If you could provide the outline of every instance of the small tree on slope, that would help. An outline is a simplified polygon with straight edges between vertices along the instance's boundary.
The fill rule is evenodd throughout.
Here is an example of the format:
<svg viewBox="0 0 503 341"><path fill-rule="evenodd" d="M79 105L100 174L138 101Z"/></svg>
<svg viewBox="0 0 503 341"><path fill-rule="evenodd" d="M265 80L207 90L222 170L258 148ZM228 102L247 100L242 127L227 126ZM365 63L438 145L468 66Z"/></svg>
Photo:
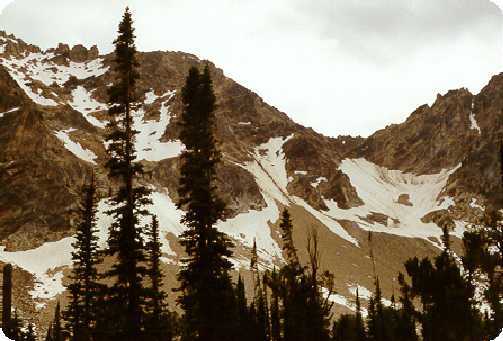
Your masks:
<svg viewBox="0 0 503 341"><path fill-rule="evenodd" d="M75 251L72 252L73 265L72 270L72 282L69 286L69 290L71 295L71 301L67 310L64 315L67 322L67 328L71 336L72 340L89 340L97 318L97 297L103 289L102 285L98 283L98 277L97 266L101 261L97 243L96 212L97 199L96 196L96 185L94 175L92 175L90 183L84 187L81 208L81 221L78 226L75 241L72 245Z"/></svg>
<svg viewBox="0 0 503 341"><path fill-rule="evenodd" d="M165 302L166 294L162 289L162 279L163 275L160 268L161 248L162 245L159 239L159 224L156 216L153 216L149 231L148 230L149 240L146 245L148 253L148 273L151 285L148 294L149 300L147 304L147 312L146 333L149 339L153 341L170 341L173 337L173 328L171 319Z"/></svg>

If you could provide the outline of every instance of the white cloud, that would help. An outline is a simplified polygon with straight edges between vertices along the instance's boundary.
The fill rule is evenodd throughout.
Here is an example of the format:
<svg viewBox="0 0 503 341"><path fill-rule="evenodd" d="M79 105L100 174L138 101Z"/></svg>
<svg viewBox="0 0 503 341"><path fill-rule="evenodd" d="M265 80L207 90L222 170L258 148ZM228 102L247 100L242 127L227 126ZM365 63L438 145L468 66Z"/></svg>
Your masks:
<svg viewBox="0 0 503 341"><path fill-rule="evenodd" d="M342 133L367 134L388 124L401 121L420 104L434 101L437 93L464 86L475 92L485 85L491 76L501 70L502 35L501 12L488 0L380 0L369 2L365 0L275 0L220 0L209 3L196 0L162 0L100 1L53 0L41 2L36 0L17 0L0 15L0 25L25 39L46 47L54 46L60 41L90 45L97 43L102 50L110 51L123 8L128 3L133 9L136 22L138 47L142 50L178 50L190 52L213 61L231 77L263 96L266 101L284 111L297 121L329 135Z"/></svg>
<svg viewBox="0 0 503 341"><path fill-rule="evenodd" d="M4 8L8 6L10 3L14 1L15 0L0 0L0 13L2 12Z"/></svg>

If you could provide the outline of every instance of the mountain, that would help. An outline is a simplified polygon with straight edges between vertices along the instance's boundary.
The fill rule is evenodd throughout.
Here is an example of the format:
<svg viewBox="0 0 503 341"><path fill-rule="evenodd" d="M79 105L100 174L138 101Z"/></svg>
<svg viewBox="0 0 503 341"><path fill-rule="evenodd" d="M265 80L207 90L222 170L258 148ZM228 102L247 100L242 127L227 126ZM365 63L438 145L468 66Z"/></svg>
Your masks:
<svg viewBox="0 0 503 341"><path fill-rule="evenodd" d="M213 64L188 53L159 51L139 54L141 79L137 88L143 101L135 111L135 129L140 132L136 141L137 157L147 170L140 181L153 189L151 212L158 215L164 243L164 269L168 288L176 285L174 277L183 252L176 238L185 228L178 223L182 213L176 209L179 156L184 147L178 139L181 102L179 94L189 68L209 64L213 78L218 107L216 114L216 138L224 159L218 169L218 191L227 204L226 218L217 227L231 236L236 245L233 262L237 271L247 272L253 239L257 240L261 269L270 268L282 262L280 235L278 229L279 212L288 207L294 220L294 238L302 260L306 258L306 239L310 229L316 229L320 238L322 266L335 274L337 294L333 296L337 312L353 310L357 285L365 299L373 289L373 266L369 254L372 247L384 295L389 299L398 285L394 280L408 257L434 255L440 252L442 228L447 226L453 238L454 250L461 252L460 239L465 229L481 220L484 209L499 200L499 148L502 132L500 118L503 107L503 75L495 76L479 94L474 95L465 89L453 90L438 98L432 106L419 106L404 123L391 125L367 138L346 136L331 138L295 123L284 113L266 103L256 94L227 77ZM0 235L0 261L14 263L14 304L22 315L43 327L57 299L64 301L79 199L82 187L93 168L97 174L100 196L99 210L100 244L105 246L110 219L105 213L110 206L107 198L117 185L107 178L104 136L107 117L107 88L114 77L111 71L112 55L101 55L96 47L61 45L44 51L2 31L0 37Z"/></svg>

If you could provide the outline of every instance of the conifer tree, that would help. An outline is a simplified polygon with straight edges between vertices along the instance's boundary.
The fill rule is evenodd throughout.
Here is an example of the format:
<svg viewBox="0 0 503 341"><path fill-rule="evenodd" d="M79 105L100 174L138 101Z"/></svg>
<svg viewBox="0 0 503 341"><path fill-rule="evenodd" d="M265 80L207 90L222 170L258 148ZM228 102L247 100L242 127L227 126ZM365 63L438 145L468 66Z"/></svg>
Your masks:
<svg viewBox="0 0 503 341"><path fill-rule="evenodd" d="M477 340L482 339L480 315L474 308L472 299L474 291L472 284L461 275L459 268L451 255L450 250L446 248L441 254L434 259L434 266L427 257L421 261L417 258L410 259L404 264L412 283L410 288L411 298L418 297L422 304L422 310L420 316L420 320L422 327L422 337L424 341ZM449 245L448 241L444 241L444 245ZM444 238L448 238L448 234L444 234Z"/></svg>
<svg viewBox="0 0 503 341"><path fill-rule="evenodd" d="M114 178L119 184L119 189L112 199L114 207L109 213L115 219L110 227L109 246L109 254L117 259L107 273L107 277L114 282L108 291L108 307L115 310L106 313L114 315L115 320L109 324L116 338L124 337L133 340L140 338L143 332L144 311L146 291L141 280L148 274L145 265L146 258L139 217L149 214L143 207L151 202L148 196L150 192L146 187L137 184L137 177L142 174L141 164L136 161L135 137L138 132L133 129L133 113L137 103L136 84L138 77L135 41L132 16L127 7L122 20L119 25L118 36L115 41L114 78L112 86L109 88L110 122L107 127L109 133L107 137L109 159L107 163L110 177Z"/></svg>
<svg viewBox="0 0 503 341"><path fill-rule="evenodd" d="M189 70L185 85L182 90L182 99L184 107L181 117L181 125L180 140L187 148L181 155L181 176L178 191L179 195L178 208L186 210L181 221L188 228L181 236L181 243L188 255L178 275L180 296L179 302L184 311L184 340L230 340L233 336L231 330L235 320L234 311L234 292L229 273L233 266L228 259L232 254L231 250L232 244L226 235L216 229L215 224L223 215L224 203L216 194L215 188L216 178L216 165L220 158L213 134L215 101L209 67L207 65L202 75L195 66Z"/></svg>
<svg viewBox="0 0 503 341"><path fill-rule="evenodd" d="M363 334L363 340L359 334L358 336L358 328L357 324L356 315L344 314L334 321L332 331L332 336L331 340L336 341L358 341L362 340L362 341L366 340Z"/></svg>
<svg viewBox="0 0 503 341"><path fill-rule="evenodd" d="M57 302L55 310L54 317L52 324L52 333L51 335L52 341L62 341L64 340L63 335L63 331L61 323L61 313L60 304L61 303Z"/></svg>
<svg viewBox="0 0 503 341"><path fill-rule="evenodd" d="M9 335L11 332L12 327L11 324L11 312L12 308L11 304L12 300L12 264L6 264L3 268L2 296L2 328L6 336L10 337Z"/></svg>
<svg viewBox="0 0 503 341"><path fill-rule="evenodd" d="M53 341L52 334L52 324L50 324L46 334L45 341Z"/></svg>
<svg viewBox="0 0 503 341"><path fill-rule="evenodd" d="M97 203L95 178L92 174L89 184L85 185L83 189L83 196L80 210L81 216L81 220L78 226L75 241L71 246L75 249L72 253L73 266L72 269L72 282L69 286L69 290L71 295L71 300L68 308L64 315L67 322L67 328L73 340L87 340L91 338L91 334L97 319L97 297L104 288L98 281L97 265L101 262L97 241L98 242L96 222L96 207Z"/></svg>
<svg viewBox="0 0 503 341"><path fill-rule="evenodd" d="M256 317L258 331L257 340L262 341L270 341L270 335L269 312L266 288L264 284L259 282L258 286L257 295L255 299L256 305L256 309L257 319Z"/></svg>
<svg viewBox="0 0 503 341"><path fill-rule="evenodd" d="M356 317L355 321L356 327L355 325L356 331L356 340L359 341L365 341L366 339L366 334L365 327L363 322L361 310L361 306L359 294L359 289L357 286L356 295Z"/></svg>
<svg viewBox="0 0 503 341"><path fill-rule="evenodd" d="M279 300L281 282L280 277L276 269L272 269L274 270L266 277L267 281L267 285L271 288L271 306L270 310L271 330L271 341L281 341L281 328L280 305Z"/></svg>
<svg viewBox="0 0 503 341"><path fill-rule="evenodd" d="M162 244L159 239L159 224L156 216L153 216L149 231L148 230L149 240L146 245L148 252L148 261L149 265L148 272L151 286L149 292L149 296L150 300L147 306L148 317L146 327L149 340L157 341L164 340L171 340L173 337L173 330L170 317L167 311L167 306L165 302L166 294L162 289L163 281L162 279L163 275L160 266L160 260L162 255L161 250Z"/></svg>
<svg viewBox="0 0 503 341"><path fill-rule="evenodd" d="M482 227L475 227L470 231L465 232L463 240L465 251L465 255L463 258L463 264L468 271L468 280L471 284L474 281L488 282L488 287L484 293L484 297L491 307L491 314L488 314L485 325L486 335L489 339L497 336L503 326L503 226L502 222L503 218L500 212L493 207L490 207L486 209Z"/></svg>
<svg viewBox="0 0 503 341"><path fill-rule="evenodd" d="M293 239L293 226L288 209L283 209L280 225L282 235L283 247L283 251L286 256L286 265L281 268L280 275L281 281L279 285L282 304L282 308L281 312L283 337L284 341L297 340L306 340L308 333L306 326L306 306L308 293L306 279L303 275L303 269L300 264L297 254Z"/></svg>
<svg viewBox="0 0 503 341"><path fill-rule="evenodd" d="M319 243L317 230L313 230L308 233L307 244L307 251L309 258L309 271L304 271L303 275L307 288L307 299L305 303L306 309L306 321L307 339L314 341L324 341L329 339L329 327L331 316L331 311L333 304L329 300L333 293L334 281L333 275L327 271L320 273L321 259L318 244ZM324 294L322 289L328 291Z"/></svg>
<svg viewBox="0 0 503 341"><path fill-rule="evenodd" d="M13 318L11 318L10 325L10 332L9 330L10 335L5 335L7 336L11 339L15 341L21 341L22 335L22 330L21 332L22 324L22 323L18 315L17 309L15 309Z"/></svg>
<svg viewBox="0 0 503 341"><path fill-rule="evenodd" d="M243 280L240 274L237 283L235 290L237 313L236 330L240 331L240 337L243 341L248 340L256 340L256 320L254 319L256 315L254 304L252 303L250 307L248 306L246 296L245 288Z"/></svg>
<svg viewBox="0 0 503 341"><path fill-rule="evenodd" d="M416 313L415 308L411 300L411 296L410 292L411 290L410 286L406 283L404 275L401 272L398 277L398 282L401 287L401 294L400 299L401 307L399 313L399 319L397 329L397 335L398 339L409 340L414 341L418 340L416 329Z"/></svg>

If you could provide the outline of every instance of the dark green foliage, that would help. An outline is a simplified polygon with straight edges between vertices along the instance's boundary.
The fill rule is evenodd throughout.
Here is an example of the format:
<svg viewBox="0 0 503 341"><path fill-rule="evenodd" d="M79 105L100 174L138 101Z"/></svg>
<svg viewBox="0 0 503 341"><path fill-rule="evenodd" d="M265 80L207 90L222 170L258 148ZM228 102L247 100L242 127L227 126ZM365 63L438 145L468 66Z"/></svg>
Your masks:
<svg viewBox="0 0 503 341"><path fill-rule="evenodd" d="M399 300L401 305L399 312L399 316L397 328L397 335L399 340L409 340L414 341L419 340L416 331L416 318L417 314L415 310L414 306L411 300L411 288L405 281L404 275L401 272L398 277L398 281L401 287L401 295Z"/></svg>
<svg viewBox="0 0 503 341"><path fill-rule="evenodd" d="M463 241L465 250L465 255L462 262L468 271L470 281L475 280L488 283L488 288L484 293L484 297L491 307L492 313L486 322L486 333L488 337L493 338L497 336L503 326L503 238L503 226L501 213L491 208L486 210L485 218L483 227L475 228L469 232L465 232Z"/></svg>
<svg viewBox="0 0 503 341"><path fill-rule="evenodd" d="M361 325L358 320L356 315L343 314L333 323L332 334L332 341L362 341L366 340L359 334L359 332Z"/></svg>
<svg viewBox="0 0 503 341"><path fill-rule="evenodd" d="M11 326L12 294L12 264L6 264L3 268L2 294L2 328L7 337L11 337L8 335L11 334Z"/></svg>
<svg viewBox="0 0 503 341"><path fill-rule="evenodd" d="M159 227L157 217L153 215L152 223L148 232L149 240L146 245L148 253L148 273L151 285L148 294L149 300L147 304L146 333L149 340L156 341L167 341L173 339L173 329L171 325L172 321L165 302L166 294L162 289L163 281L162 279L163 275L160 268L161 248L162 245L159 239Z"/></svg>
<svg viewBox="0 0 503 341"><path fill-rule="evenodd" d="M52 327L51 340L54 341L64 341L63 332L61 321L61 312L60 305L59 301L56 305L53 322L52 323Z"/></svg>
<svg viewBox="0 0 503 341"><path fill-rule="evenodd" d="M449 249L445 249L435 260L433 265L428 258L421 260L415 258L408 260L405 264L406 271L411 278L412 286L406 290L410 293L410 299L419 298L422 305L422 310L419 317L422 327L422 336L425 341L474 340L481 340L481 324L479 313L474 309L472 300L474 289L470 282L461 275L459 268L451 255Z"/></svg>
<svg viewBox="0 0 503 341"><path fill-rule="evenodd" d="M71 297L70 303L64 314L67 323L66 327L71 336L71 340L89 340L96 322L98 309L98 297L104 289L103 285L98 283L98 277L97 266L101 261L97 243L98 241L96 223L96 206L97 204L95 180L93 175L88 185L84 186L83 193L83 197L80 210L81 216L81 220L78 226L75 241L72 245L74 249L72 253L73 266L71 278L72 282L69 286Z"/></svg>
<svg viewBox="0 0 503 341"><path fill-rule="evenodd" d="M267 291L266 287L264 283L259 281L255 293L255 297L254 301L256 306L256 325L257 335L256 340L262 341L262 340L266 341L269 340L270 336L269 310L268 306Z"/></svg>
<svg viewBox="0 0 503 341"><path fill-rule="evenodd" d="M195 68L191 68L182 91L182 98L184 109L181 118L180 140L187 147L181 156L181 175L178 192L179 196L178 207L186 210L181 222L189 228L181 235L180 242L185 249L188 256L178 275L180 296L179 302L184 312L184 331L182 337L185 340L225 341L233 338L234 305L234 292L229 274L232 265L228 259L232 254L231 250L232 244L226 235L216 229L215 224L223 216L224 202L215 194L216 173L215 167L221 156L216 148L213 132L215 101L209 68L207 66L202 74Z"/></svg>
<svg viewBox="0 0 503 341"><path fill-rule="evenodd" d="M22 326L22 322L19 317L16 309L14 313L14 316L15 317L11 318L10 325L9 334L5 333L7 337L15 341L21 341L22 339L22 330L21 332Z"/></svg>
<svg viewBox="0 0 503 341"><path fill-rule="evenodd" d="M311 340L316 341L329 340L329 330L330 312L332 305L328 299L332 293L333 283L333 276L327 272L319 272L320 258L318 250L318 240L315 232L308 237L308 243L309 266L303 268L299 261L293 240L293 227L289 212L285 209L282 214L280 226L282 232L283 250L286 257L286 264L281 268L279 273L273 272L267 275L267 284L272 292L270 313L271 319L271 340ZM327 295L322 292L322 288L329 291Z"/></svg>
<svg viewBox="0 0 503 341"><path fill-rule="evenodd" d="M271 306L270 310L271 328L271 341L277 341L281 340L281 329L280 306L279 299L281 281L279 274L275 268L266 278L267 285L271 288Z"/></svg>
<svg viewBox="0 0 503 341"><path fill-rule="evenodd" d="M381 341L388 340L388 336L386 332L385 324L384 311L382 300L382 296L379 283L379 279L377 277L375 283L375 291L374 296L370 298L369 302L368 313L368 318L367 322L368 326L368 339L374 341Z"/></svg>
<svg viewBox="0 0 503 341"><path fill-rule="evenodd" d="M108 290L106 315L114 317L113 322L107 324L111 332L117 338L123 337L136 340L141 337L143 332L144 312L146 291L142 282L147 273L145 266L146 258L144 250L144 243L141 232L142 228L139 224L139 217L149 214L143 207L150 202L148 188L136 184L137 177L142 174L142 167L136 160L136 153L134 145L135 137L138 132L133 129L133 111L137 102L136 83L138 77L135 42L135 38L131 14L127 8L119 27L118 36L115 42L114 77L113 84L109 89L110 121L107 127L109 133L107 137L109 158L107 165L110 177L115 178L119 185L119 189L112 199L114 207L109 213L115 219L110 228L109 245L108 253L117 259L105 275L115 283Z"/></svg>
<svg viewBox="0 0 503 341"><path fill-rule="evenodd" d="M359 289L357 286L356 297L356 306L355 327L355 340L359 341L363 341L366 340L366 332L361 312L361 306L359 294Z"/></svg>

